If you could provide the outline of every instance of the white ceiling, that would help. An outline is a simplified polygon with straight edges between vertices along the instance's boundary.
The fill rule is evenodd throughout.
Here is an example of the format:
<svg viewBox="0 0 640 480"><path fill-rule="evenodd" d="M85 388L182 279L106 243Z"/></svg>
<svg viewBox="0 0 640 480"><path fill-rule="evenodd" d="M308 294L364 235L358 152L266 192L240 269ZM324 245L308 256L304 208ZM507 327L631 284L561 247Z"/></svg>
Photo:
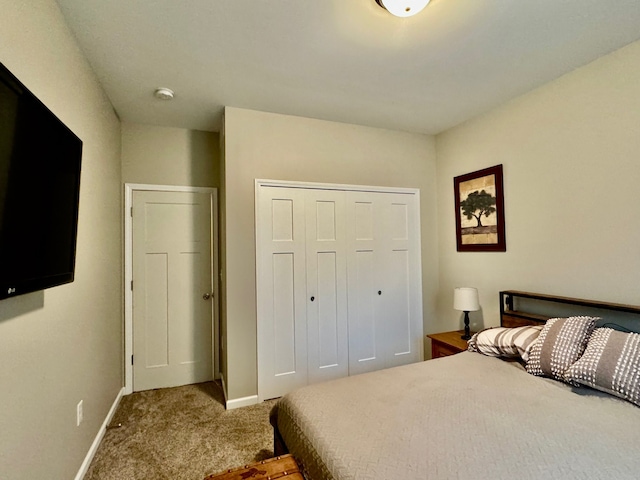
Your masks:
<svg viewBox="0 0 640 480"><path fill-rule="evenodd" d="M371 0L56 0L121 119L127 121L200 130L219 130L224 105L400 130L434 134L444 130L640 38L640 0L433 0L418 16L403 19L392 16ZM154 99L153 92L159 86L175 90L175 100L168 102Z"/></svg>

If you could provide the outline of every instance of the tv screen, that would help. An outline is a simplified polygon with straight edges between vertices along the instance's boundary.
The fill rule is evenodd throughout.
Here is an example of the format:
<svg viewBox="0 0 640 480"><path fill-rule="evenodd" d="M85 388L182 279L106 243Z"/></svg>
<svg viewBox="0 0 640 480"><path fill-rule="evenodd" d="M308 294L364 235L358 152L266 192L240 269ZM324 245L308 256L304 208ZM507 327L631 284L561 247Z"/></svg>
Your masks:
<svg viewBox="0 0 640 480"><path fill-rule="evenodd" d="M0 299L72 282L74 278L82 141L68 128L7 69L0 63Z"/></svg>

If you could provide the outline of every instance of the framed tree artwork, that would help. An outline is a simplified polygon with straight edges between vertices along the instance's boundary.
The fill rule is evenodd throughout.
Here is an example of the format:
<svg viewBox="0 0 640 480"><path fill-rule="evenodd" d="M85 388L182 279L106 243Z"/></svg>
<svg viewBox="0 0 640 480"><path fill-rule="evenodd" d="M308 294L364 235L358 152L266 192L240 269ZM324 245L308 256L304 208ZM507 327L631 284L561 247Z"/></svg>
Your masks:
<svg viewBox="0 0 640 480"><path fill-rule="evenodd" d="M454 179L457 251L479 252L483 251L500 252L506 251L503 186L503 174L502 165L499 165L456 177Z"/></svg>

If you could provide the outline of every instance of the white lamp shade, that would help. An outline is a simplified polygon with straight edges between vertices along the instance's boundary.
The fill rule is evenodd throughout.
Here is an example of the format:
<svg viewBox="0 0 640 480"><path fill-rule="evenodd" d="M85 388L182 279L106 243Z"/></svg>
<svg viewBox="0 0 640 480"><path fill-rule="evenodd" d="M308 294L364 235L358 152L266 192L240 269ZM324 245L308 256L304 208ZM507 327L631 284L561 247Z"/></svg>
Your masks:
<svg viewBox="0 0 640 480"><path fill-rule="evenodd" d="M384 8L394 15L400 17L408 17L417 14L426 7L430 0L378 0L378 3L381 3Z"/></svg>
<svg viewBox="0 0 640 480"><path fill-rule="evenodd" d="M475 311L479 310L479 301L478 292L476 288L470 287L459 287L454 290L454 302L453 309L461 311Z"/></svg>

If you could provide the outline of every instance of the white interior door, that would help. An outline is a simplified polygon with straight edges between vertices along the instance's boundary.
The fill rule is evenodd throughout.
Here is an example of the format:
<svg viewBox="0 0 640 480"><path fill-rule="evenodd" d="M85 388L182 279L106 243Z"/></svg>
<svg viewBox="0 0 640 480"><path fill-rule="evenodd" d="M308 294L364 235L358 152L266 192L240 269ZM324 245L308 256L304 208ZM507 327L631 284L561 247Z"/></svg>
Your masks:
<svg viewBox="0 0 640 480"><path fill-rule="evenodd" d="M258 278L257 301L258 320L257 324L258 346L258 392L261 400L274 398L307 384L307 342L305 248L304 190L292 188L260 187L257 193L257 274Z"/></svg>
<svg viewBox="0 0 640 480"><path fill-rule="evenodd" d="M345 226L345 195L343 191L320 190L308 189L305 195L306 241L307 289L308 384L348 376L347 279L347 250Z"/></svg>
<svg viewBox="0 0 640 480"><path fill-rule="evenodd" d="M203 382L213 380L212 363L213 288L212 277L212 207L210 194L190 192L154 191L133 191L132 249L133 277L133 390L137 391Z"/></svg>

